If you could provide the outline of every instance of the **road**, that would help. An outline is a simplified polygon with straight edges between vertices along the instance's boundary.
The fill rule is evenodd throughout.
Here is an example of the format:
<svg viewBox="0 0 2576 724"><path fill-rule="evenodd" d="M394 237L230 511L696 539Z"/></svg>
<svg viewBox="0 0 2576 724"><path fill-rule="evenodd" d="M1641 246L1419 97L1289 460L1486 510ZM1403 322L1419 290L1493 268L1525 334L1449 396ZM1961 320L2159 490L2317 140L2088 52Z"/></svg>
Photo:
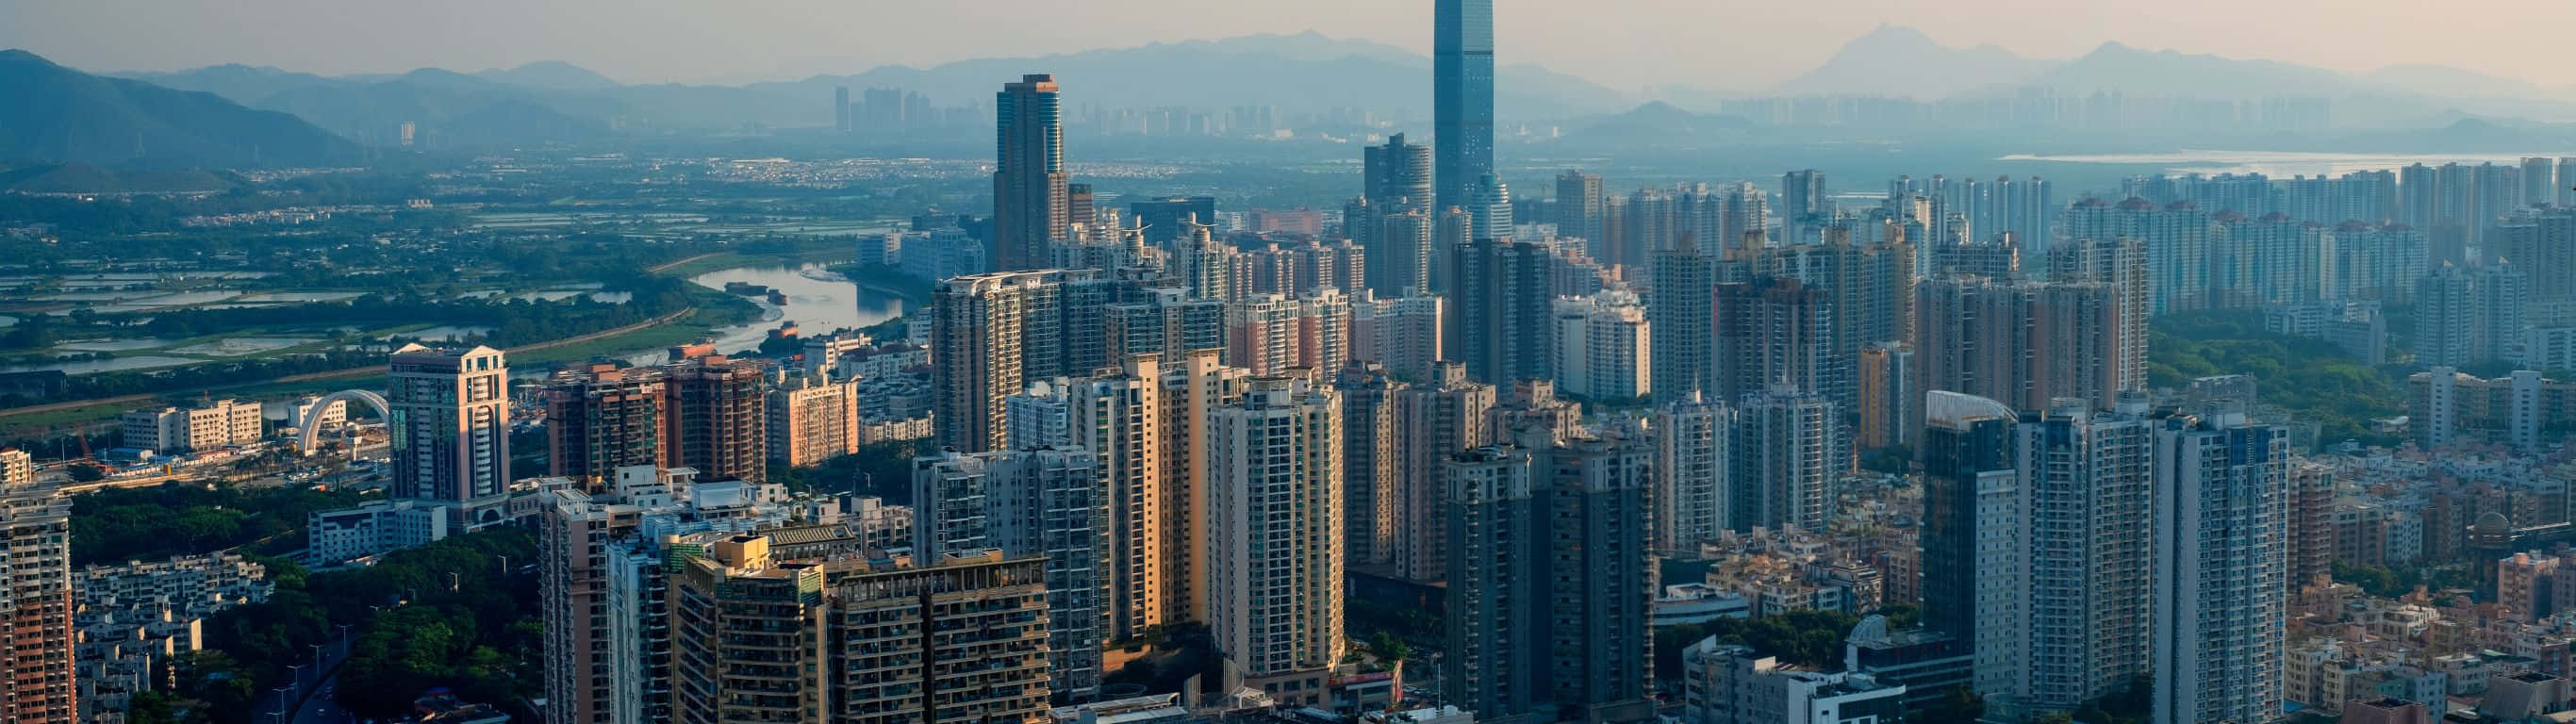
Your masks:
<svg viewBox="0 0 2576 724"><path fill-rule="evenodd" d="M319 670L310 665L297 672L297 680L289 685L285 703L295 707L292 717L281 717L279 707L273 704L260 713L260 721L276 724L285 718L285 724L349 724L356 719L335 702L338 669L348 656L351 630L345 629L341 639L323 647ZM275 689L265 692L271 702L277 701Z"/></svg>

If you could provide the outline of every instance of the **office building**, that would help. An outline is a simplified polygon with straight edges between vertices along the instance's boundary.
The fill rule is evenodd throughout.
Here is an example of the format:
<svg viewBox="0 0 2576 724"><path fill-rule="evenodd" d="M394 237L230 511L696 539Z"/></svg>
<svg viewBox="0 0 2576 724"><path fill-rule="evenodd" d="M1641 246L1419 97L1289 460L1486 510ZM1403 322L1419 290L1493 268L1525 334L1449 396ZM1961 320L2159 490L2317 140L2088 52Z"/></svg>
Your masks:
<svg viewBox="0 0 2576 724"><path fill-rule="evenodd" d="M2022 673L2023 641L2022 501L2011 448L2018 417L1999 401L1938 390L1925 393L1925 419L1919 455L1923 466L1924 504L1919 539L1923 627L1968 645L1973 654L1972 688L1980 693L2014 692Z"/></svg>
<svg viewBox="0 0 2576 724"><path fill-rule="evenodd" d="M1258 689L1281 703L1312 706L1328 703L1324 685L1343 652L1342 441L1340 401L1332 388L1296 377L1252 377L1239 401L1213 409L1208 418L1206 567L1208 623L1218 650L1244 675L1244 687Z"/></svg>
<svg viewBox="0 0 2576 724"><path fill-rule="evenodd" d="M1610 401L1650 396L1652 382L1651 331L1643 310L1635 295L1622 291L1607 291L1584 297L1560 297L1553 302L1553 369L1558 389L1588 399Z"/></svg>
<svg viewBox="0 0 2576 724"><path fill-rule="evenodd" d="M1817 533L1825 531L1835 513L1840 486L1850 463L1840 408L1829 399L1789 385L1775 385L1767 390L1742 397L1736 411L1737 423L1727 451L1730 464L1727 509L1730 529L1742 533L1758 528L1780 532L1792 528Z"/></svg>
<svg viewBox="0 0 2576 724"><path fill-rule="evenodd" d="M2221 401L2204 417L2178 416L2160 420L2155 430L2154 607L2152 630L2153 717L2158 722L2268 721L2282 711L2288 554L2288 446L2286 430L2248 422L2243 411L2251 401Z"/></svg>
<svg viewBox="0 0 2576 724"><path fill-rule="evenodd" d="M1449 469L1452 556L1446 578L1448 643L1442 665L1443 696L1486 719L1545 718L1586 722L1645 722L1655 717L1646 681L1650 645L1645 621L1653 589L1646 541L1655 452L1648 444L1613 433L1606 437L1581 437L1545 447L1487 446L1456 457Z"/></svg>
<svg viewBox="0 0 2576 724"><path fill-rule="evenodd" d="M1436 207L1466 206L1475 195L1477 180L1494 173L1494 69L1493 11L1491 0L1437 0L1434 5L1433 65Z"/></svg>
<svg viewBox="0 0 2576 724"><path fill-rule="evenodd" d="M1019 81L1006 84L996 96L997 152L994 175L994 214L992 224L993 268L1004 272L1044 267L1054 245L1068 239L1071 212L1063 154L1063 131L1059 108L1059 86L1051 74L1028 74Z"/></svg>
<svg viewBox="0 0 2576 724"><path fill-rule="evenodd" d="M1172 196L1131 201L1128 207L1128 218L1143 228L1144 240L1147 244L1166 249L1172 248L1177 240L1187 240L1187 223L1217 220L1214 196Z"/></svg>
<svg viewBox="0 0 2576 724"><path fill-rule="evenodd" d="M486 506L507 495L510 476L508 370L504 352L487 347L435 348L414 343L396 350L389 359L389 406L394 475L388 491L391 497L452 503L469 528L500 521L500 513Z"/></svg>
<svg viewBox="0 0 2576 724"><path fill-rule="evenodd" d="M2061 400L2035 419L2025 418L2016 429L2013 447L2026 534L2021 571L2026 578L2024 671L2017 695L2019 702L2036 710L2068 710L2125 688L2134 675L2148 671L2148 626L2152 597L2153 426L2142 395L2129 394L2112 410L2100 411L2084 400Z"/></svg>
<svg viewBox="0 0 2576 724"><path fill-rule="evenodd" d="M123 413L119 418L124 447L173 453L214 451L225 447L257 443L262 437L262 407L259 403L225 399L190 408L166 407L154 410L137 410Z"/></svg>
<svg viewBox="0 0 2576 724"><path fill-rule="evenodd" d="M1071 447L984 452L970 455L951 452L914 459L915 556L928 560L975 556L988 547L1012 558L1038 557L1044 559L1050 686L1059 697L1085 699L1098 693L1105 649L1113 628L1113 527L1109 486L1092 451Z"/></svg>
<svg viewBox="0 0 2576 724"><path fill-rule="evenodd" d="M773 552L773 539L750 533L700 533L676 546L669 595L672 721L693 724L762 720L828 721L861 724L938 721L1036 722L1044 719L1049 691L1047 596L1042 558L1007 559L997 550L907 564L877 556L798 561ZM839 645L835 642L881 640L882 646ZM887 639L890 630L910 633Z"/></svg>

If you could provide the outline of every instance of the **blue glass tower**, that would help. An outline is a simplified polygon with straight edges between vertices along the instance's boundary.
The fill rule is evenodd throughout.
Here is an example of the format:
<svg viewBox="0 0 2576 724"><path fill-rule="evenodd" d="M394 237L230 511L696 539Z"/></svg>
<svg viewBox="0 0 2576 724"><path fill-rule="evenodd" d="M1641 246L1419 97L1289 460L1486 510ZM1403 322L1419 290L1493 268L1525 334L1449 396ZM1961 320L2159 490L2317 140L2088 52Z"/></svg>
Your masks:
<svg viewBox="0 0 2576 724"><path fill-rule="evenodd" d="M1435 0L1434 93L1436 208L1472 205L1478 180L1495 172L1492 158L1494 137L1493 0Z"/></svg>

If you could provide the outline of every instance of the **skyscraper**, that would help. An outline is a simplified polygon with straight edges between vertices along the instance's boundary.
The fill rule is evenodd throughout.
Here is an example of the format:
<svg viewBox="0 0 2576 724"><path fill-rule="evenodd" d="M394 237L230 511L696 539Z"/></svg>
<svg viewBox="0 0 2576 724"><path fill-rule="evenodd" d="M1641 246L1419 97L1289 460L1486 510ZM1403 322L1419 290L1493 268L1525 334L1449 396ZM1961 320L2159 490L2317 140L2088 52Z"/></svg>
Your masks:
<svg viewBox="0 0 2576 724"><path fill-rule="evenodd" d="M2024 419L2014 434L2016 484L2022 495L2026 625L2024 669L2018 695L2022 703L2040 710L2065 710L2124 689L2134 675L2147 670L2152 589L2153 421L2148 418L2144 394L2130 393L2111 411L2098 411L2086 400L2060 400L2037 419Z"/></svg>
<svg viewBox="0 0 2576 724"><path fill-rule="evenodd" d="M666 398L663 411L669 465L694 468L711 478L735 478L757 482L767 480L767 413L763 364L758 360L707 356L677 362L662 368Z"/></svg>
<svg viewBox="0 0 2576 724"><path fill-rule="evenodd" d="M1066 329L1065 281L1088 278L1088 271L1042 270L969 275L944 280L935 291L932 307L933 416L940 445L964 452L979 452L1005 446L1003 398L1023 392L1026 381L1064 374L1068 335L1105 345L1100 327ZM1106 313L1107 304L1089 312Z"/></svg>
<svg viewBox="0 0 2576 724"><path fill-rule="evenodd" d="M1475 712L1480 720L1514 721L1516 717L1550 718L1569 711L1576 722L1630 722L1650 720L1654 714L1645 679L1650 647L1644 618L1652 582L1646 545L1654 452L1649 446L1614 432L1602 437L1578 437L1541 449L1498 444L1462 454L1451 468L1450 535L1448 646L1442 678L1447 698Z"/></svg>
<svg viewBox="0 0 2576 724"><path fill-rule="evenodd" d="M1717 259L1714 254L1703 253L1698 243L1689 243L1655 254L1652 271L1653 284L1646 308L1650 326L1654 394L1661 400L1686 400L1694 390L1710 393L1722 402L1726 390L1715 377L1716 300L1713 295L1718 281Z"/></svg>
<svg viewBox="0 0 2576 724"><path fill-rule="evenodd" d="M1569 169L1556 177L1553 221L1557 226L1559 235L1584 239L1593 258L1614 263L1619 261L1611 252L1603 223L1607 209L1602 179L1599 175Z"/></svg>
<svg viewBox="0 0 2576 724"><path fill-rule="evenodd" d="M1613 290L1581 297L1560 297L1554 301L1552 370L1558 386L1566 392L1597 400L1614 400L1645 397L1652 392L1650 326L1634 294Z"/></svg>
<svg viewBox="0 0 2576 724"><path fill-rule="evenodd" d="M388 406L393 416L388 422L394 459L394 474L389 493L393 498L427 500L458 505L459 522L471 525L486 522L471 513L491 512L493 521L501 516L479 504L493 504L507 494L510 479L508 371L504 352L489 347L435 348L415 343L396 350L390 358Z"/></svg>
<svg viewBox="0 0 2576 724"><path fill-rule="evenodd" d="M1757 527L1777 531L1792 528L1822 533L1836 512L1834 503L1849 463L1840 409L1829 399L1786 384L1742 397L1733 438L1727 446L1730 464L1727 508L1730 529L1746 533Z"/></svg>
<svg viewBox="0 0 2576 724"><path fill-rule="evenodd" d="M1782 208L1780 212L1783 223L1782 243L1792 245L1809 243L1822 227L1831 221L1833 206L1827 191L1824 172L1813 169L1786 172L1782 177Z"/></svg>
<svg viewBox="0 0 2576 724"><path fill-rule="evenodd" d="M1985 693L2013 692L2021 675L2023 610L2021 495L2017 485L2012 446L2017 416L1997 400L1936 390L1924 395L1925 425L1920 434L1920 455L1924 470L1924 510L1920 534L1923 625L1971 646L1974 654L1973 690Z"/></svg>
<svg viewBox="0 0 2576 724"><path fill-rule="evenodd" d="M2112 374L2114 390L2141 389L2145 386L2147 333L2147 319L2151 314L2149 281L2146 274L2146 240L2134 237L2078 237L2050 253L2051 282L2087 282L2108 285L2116 300L2114 310L2119 326L2116 363L2117 367Z"/></svg>
<svg viewBox="0 0 2576 724"><path fill-rule="evenodd" d="M1717 315L1712 383L1718 399L1741 399L1783 383L1846 405L1853 401L1849 359L1835 350L1833 297L1828 290L1788 277L1759 277L1747 283L1719 284L1715 290Z"/></svg>
<svg viewBox="0 0 2576 724"><path fill-rule="evenodd" d="M1112 534L1110 491L1091 450L1070 447L986 452L968 455L951 452L915 459L915 555L926 560L979 555L989 546L1012 558L1043 557L1047 596L1050 687L1059 695L1078 699L1097 693L1103 671L1103 652L1112 632ZM954 521L972 530L939 530L943 523Z"/></svg>
<svg viewBox="0 0 2576 724"><path fill-rule="evenodd" d="M6 605L11 620L7 630L7 654L0 662L0 720L30 724L68 724L82 720L74 660L73 591L70 562L70 504L50 489L27 487L0 491L0 555L5 555L11 572L5 585L0 587L0 605Z"/></svg>
<svg viewBox="0 0 2576 724"><path fill-rule="evenodd" d="M559 371L544 383L541 392L547 414L548 474L578 478L594 493L619 468L630 465L671 465L663 418L665 399L664 381L659 370L650 368L619 369L611 365L595 365L585 369Z"/></svg>
<svg viewBox="0 0 2576 724"><path fill-rule="evenodd" d="M1354 360L1336 373L1333 385L1340 399L1343 431L1343 541L1346 567L1391 568L1397 550L1394 541L1399 525L1402 463L1395 438L1398 431L1395 399L1401 387L1383 366Z"/></svg>
<svg viewBox="0 0 2576 724"><path fill-rule="evenodd" d="M1245 686L1272 692L1282 703L1315 706L1329 703L1323 683L1343 654L1343 506L1340 402L1333 389L1296 377L1254 377L1240 401L1214 410L1209 418L1207 574L1209 623L1217 648L1245 675Z"/></svg>
<svg viewBox="0 0 2576 724"><path fill-rule="evenodd" d="M1396 392L1394 455L1399 456L1397 502L1401 527L1394 538L1394 559L1401 576L1418 581L1433 581L1445 575L1449 541L1446 535L1448 490L1442 485L1444 463L1453 455L1493 442L1487 426L1487 414L1497 405L1498 393L1494 386L1470 381L1462 365L1446 361L1436 364L1431 379Z"/></svg>
<svg viewBox="0 0 2576 724"><path fill-rule="evenodd" d="M1729 529L1728 511L1731 465L1730 447L1737 422L1732 406L1705 400L1694 390L1657 409L1651 421L1657 449L1653 510L1657 526L1651 544L1660 551L1690 551L1701 541L1713 540Z"/></svg>
<svg viewBox="0 0 2576 724"><path fill-rule="evenodd" d="M836 86L834 99L835 127L838 132L846 133L852 130L852 109L849 98L849 88L845 86Z"/></svg>
<svg viewBox="0 0 2576 724"><path fill-rule="evenodd" d="M1433 168L1432 149L1407 142L1405 134L1392 134L1384 145L1364 148L1364 187L1362 195L1382 213L1397 213L1410 210L1427 211L1433 207Z"/></svg>
<svg viewBox="0 0 2576 724"><path fill-rule="evenodd" d="M1443 326L1452 351L1447 357L1464 362L1470 375L1478 380L1499 385L1522 379L1550 377L1551 337L1549 322L1555 258L1544 245L1516 241L1506 238L1478 238L1455 250L1456 280L1450 322Z"/></svg>
<svg viewBox="0 0 2576 724"><path fill-rule="evenodd" d="M1042 558L1007 559L997 550L918 561L848 558L803 561L775 551L773 538L753 534L710 533L684 538L670 561L669 622L672 653L672 722L706 724L763 719L878 724L933 721L1043 722L1049 691L1047 592Z"/></svg>
<svg viewBox="0 0 2576 724"><path fill-rule="evenodd" d="M1492 0L1435 0L1434 39L1433 43L1436 207L1470 205L1478 179L1494 174L1494 53Z"/></svg>
<svg viewBox="0 0 2576 724"><path fill-rule="evenodd" d="M1058 101L1059 86L1051 74L1027 74L1019 82L1007 83L996 96L997 157L994 175L993 268L1004 272L1044 267L1050 257L1052 245L1067 238L1071 214L1062 147L1063 136Z"/></svg>
<svg viewBox="0 0 2576 724"><path fill-rule="evenodd" d="M2173 724L2222 721L2267 721L2279 715L2283 701L2285 604L2288 542L2288 446L2286 430L2249 422L2242 411L2247 401L2226 401L2205 417L2179 416L2160 420L2155 432L2155 605L2153 616L2154 721Z"/></svg>

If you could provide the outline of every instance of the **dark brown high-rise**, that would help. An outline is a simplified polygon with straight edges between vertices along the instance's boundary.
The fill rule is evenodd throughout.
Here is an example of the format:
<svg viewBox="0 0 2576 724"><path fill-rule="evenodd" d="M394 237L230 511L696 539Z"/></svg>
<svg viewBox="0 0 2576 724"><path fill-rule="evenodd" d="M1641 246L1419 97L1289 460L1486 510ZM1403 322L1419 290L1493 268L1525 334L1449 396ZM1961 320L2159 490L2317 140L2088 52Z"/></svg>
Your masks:
<svg viewBox="0 0 2576 724"><path fill-rule="evenodd" d="M1067 237L1072 214L1066 174L1063 167L1062 130L1058 102L1058 85L1050 74L1030 74L1006 86L996 97L997 143L992 234L994 271L1012 271L1047 267L1052 244Z"/></svg>
<svg viewBox="0 0 2576 724"><path fill-rule="evenodd" d="M683 361L664 367L664 439L671 450L667 464L696 468L705 479L738 478L751 481L766 481L766 391L761 364L755 360L709 356Z"/></svg>

